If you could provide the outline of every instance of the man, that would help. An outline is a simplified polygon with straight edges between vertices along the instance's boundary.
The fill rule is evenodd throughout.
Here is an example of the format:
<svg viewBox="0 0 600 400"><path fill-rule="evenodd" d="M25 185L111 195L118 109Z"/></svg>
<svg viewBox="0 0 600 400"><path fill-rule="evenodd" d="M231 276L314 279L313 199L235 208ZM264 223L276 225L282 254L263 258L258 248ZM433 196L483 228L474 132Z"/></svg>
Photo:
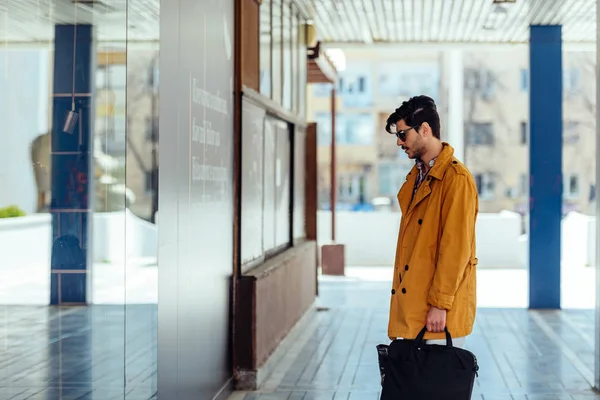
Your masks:
<svg viewBox="0 0 600 400"><path fill-rule="evenodd" d="M454 157L452 146L440 140L440 121L435 102L427 96L416 96L403 103L387 120L386 131L397 136L397 143L415 163L397 196L402 213L395 262L388 331L390 339L414 339L423 328L428 327L424 339L430 344L445 344L445 327L451 333L455 347L463 347L465 338L472 332L476 311L476 287L475 224L478 211L478 195L475 182L468 169Z"/></svg>

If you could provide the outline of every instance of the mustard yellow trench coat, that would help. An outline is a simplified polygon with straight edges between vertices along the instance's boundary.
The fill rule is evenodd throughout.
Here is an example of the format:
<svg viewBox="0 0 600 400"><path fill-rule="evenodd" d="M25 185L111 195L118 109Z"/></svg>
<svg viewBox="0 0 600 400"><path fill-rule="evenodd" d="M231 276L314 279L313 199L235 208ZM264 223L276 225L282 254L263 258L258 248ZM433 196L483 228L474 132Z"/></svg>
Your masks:
<svg viewBox="0 0 600 400"><path fill-rule="evenodd" d="M478 210L478 195L476 185L470 171L454 157L454 150L448 143L443 143L443 149L412 200L412 191L419 171L414 165L397 196L402 213L396 252L388 331L390 339L401 338L415 338L426 323L427 315L431 305L447 310L447 328L453 337L463 337L472 332L476 311L476 257L475 226ZM425 339L445 339L445 333L426 332Z"/></svg>

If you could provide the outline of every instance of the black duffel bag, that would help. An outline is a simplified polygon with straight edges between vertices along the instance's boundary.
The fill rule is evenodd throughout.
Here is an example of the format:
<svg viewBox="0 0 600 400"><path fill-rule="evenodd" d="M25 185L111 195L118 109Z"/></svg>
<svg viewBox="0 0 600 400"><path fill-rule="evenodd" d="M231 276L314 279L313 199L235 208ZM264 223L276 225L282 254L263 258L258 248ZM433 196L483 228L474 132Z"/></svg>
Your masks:
<svg viewBox="0 0 600 400"><path fill-rule="evenodd" d="M424 337L427 328L425 326L414 340L394 340L388 345L377 345L382 381L382 391L381 400L471 400L475 379L479 369L475 355L471 352L461 348L453 347L450 332L445 328L447 342L446 345L425 344Z"/></svg>

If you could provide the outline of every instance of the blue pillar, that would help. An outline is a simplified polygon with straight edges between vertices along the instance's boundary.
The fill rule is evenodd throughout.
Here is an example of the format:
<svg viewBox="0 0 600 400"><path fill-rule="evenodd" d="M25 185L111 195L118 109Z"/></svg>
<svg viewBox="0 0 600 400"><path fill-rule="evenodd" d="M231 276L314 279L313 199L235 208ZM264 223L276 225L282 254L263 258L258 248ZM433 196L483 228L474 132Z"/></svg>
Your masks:
<svg viewBox="0 0 600 400"><path fill-rule="evenodd" d="M92 218L91 201L91 186L92 178L91 169L93 113L93 102L95 59L93 36L93 27L89 25L56 25L55 30L55 45L53 91L53 113L51 143L51 158L52 164L51 187L52 194L51 207L53 230L53 242L51 260L51 293L50 304L86 304L88 299L88 272L90 240L88 233L88 223Z"/></svg>
<svg viewBox="0 0 600 400"><path fill-rule="evenodd" d="M562 49L561 26L530 26L530 144L529 150L530 168L530 215L529 238L529 307L533 309L559 309L561 304L561 226L562 202Z"/></svg>

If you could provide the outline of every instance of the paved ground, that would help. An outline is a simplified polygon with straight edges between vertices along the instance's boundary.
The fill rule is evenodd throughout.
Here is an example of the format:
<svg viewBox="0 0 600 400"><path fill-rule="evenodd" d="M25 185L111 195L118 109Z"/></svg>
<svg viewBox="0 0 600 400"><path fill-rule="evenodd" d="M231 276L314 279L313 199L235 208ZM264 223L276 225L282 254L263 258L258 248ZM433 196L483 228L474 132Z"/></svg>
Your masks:
<svg viewBox="0 0 600 400"><path fill-rule="evenodd" d="M129 304L133 297L127 296L127 306L103 304L82 308L50 308L43 306L16 306L0 305L0 400L108 399L151 400L156 392L156 362L157 304ZM488 400L597 399L590 389L593 373L594 321L592 309L571 309L560 312L530 312L515 307L526 305L526 271L483 271L479 276L479 308L476 328L466 345L478 355L481 368L474 398ZM283 357L261 391L254 393L235 393L231 399L291 400L378 399L379 381L375 344L387 342L386 331L390 283L390 268L350 268L346 278L321 277L319 305L322 309L291 335L290 345L279 349ZM137 265L135 270L117 273L123 285L111 292L102 287L119 268L108 267L95 277L105 302L123 303L123 293L134 293L140 301L152 299L156 292L153 265ZM572 294L569 303L575 307L593 303L593 269L571 271L564 282L563 291ZM26 286L13 286L12 293L29 293ZM0 295L9 286L0 280ZM501 303L503 308L488 308ZM122 391L126 380L127 392Z"/></svg>
<svg viewBox="0 0 600 400"><path fill-rule="evenodd" d="M317 312L313 318L294 332L297 338L287 343L280 351L285 354L275 372L268 379L260 392L236 392L230 399L259 400L375 400L379 398L379 376L375 346L379 343L387 343L386 332L389 295L389 283L375 279L368 281L351 278L326 278L321 281L321 297L317 303L324 311ZM473 398L481 400L505 400L600 399L590 390L594 366L593 351L594 319L592 310L571 310L556 312L529 312L523 309L479 308L475 333L468 339L467 347L476 354L481 368Z"/></svg>
<svg viewBox="0 0 600 400"><path fill-rule="evenodd" d="M102 305L89 307L57 308L26 306L0 306L0 400L144 400L155 399L156 385L157 305L134 305L120 306Z"/></svg>

